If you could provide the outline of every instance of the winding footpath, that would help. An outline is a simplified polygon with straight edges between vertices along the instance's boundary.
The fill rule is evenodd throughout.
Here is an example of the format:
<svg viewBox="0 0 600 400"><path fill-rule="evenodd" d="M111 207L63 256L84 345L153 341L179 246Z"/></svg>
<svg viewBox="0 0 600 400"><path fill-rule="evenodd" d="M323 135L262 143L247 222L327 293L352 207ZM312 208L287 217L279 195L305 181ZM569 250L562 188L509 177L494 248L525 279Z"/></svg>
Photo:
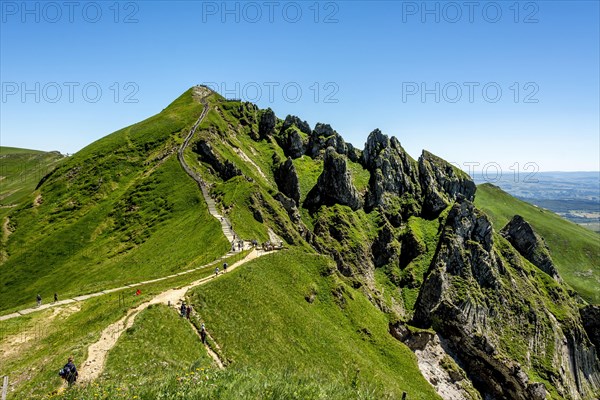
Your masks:
<svg viewBox="0 0 600 400"><path fill-rule="evenodd" d="M150 300L128 311L127 315L103 330L98 341L89 346L88 351L88 358L83 364L79 371L79 381L84 382L90 382L99 377L104 369L108 353L115 345L122 333L132 326L136 317L139 313L153 304L165 304L177 309L188 290L198 286L203 285L217 278L217 275L212 275L191 283L180 288L170 289L161 293ZM232 270L247 262L265 254L265 252L257 250L253 250L246 257L230 266L227 271ZM208 353L215 361L220 368L224 367L217 355L212 350Z"/></svg>
<svg viewBox="0 0 600 400"><path fill-rule="evenodd" d="M216 279L219 275L215 274L198 280L180 288L176 288L165 291L146 302L130 310L123 318L104 329L99 340L88 347L88 357L80 369L79 374L79 380L84 383L93 381L99 377L104 369L108 353L115 345L122 333L132 326L138 314L153 304L167 304L177 310L185 297L188 290ZM228 219L217 212L216 204L209 194L206 186L201 177L190 168L185 161L184 152L199 125L208 112L209 106L205 96L200 100L204 107L202 112L178 151L178 159L182 167L193 180L199 185L211 215L219 220L224 234L231 243L237 238ZM254 249L243 259L228 267L229 271L266 253L262 251ZM219 368L224 368L223 364L219 357L209 346L204 346ZM192 325L198 334L196 327Z"/></svg>
<svg viewBox="0 0 600 400"><path fill-rule="evenodd" d="M211 198L205 183L201 177L191 168L187 164L184 157L184 152L198 127L209 111L209 106L206 98L211 94L209 90L198 86L197 90L205 89L208 93L197 93L202 96L200 100L203 106L202 113L190 131L183 143L178 150L178 161L187 174L198 184L208 208L210 214L220 222L223 233L230 243L239 238L235 233L229 220L218 212L215 201ZM22 309L13 313L0 316L0 321L11 319L24 315L54 307L61 306L85 300L122 290L133 288L142 285L161 281L196 271L210 266L219 265L221 261L237 253L232 245L231 251L220 258L206 265L174 274L154 279L105 290L98 292L74 297L55 302L42 304L41 306ZM249 242L244 242L244 249L248 250L252 247Z"/></svg>
<svg viewBox="0 0 600 400"><path fill-rule="evenodd" d="M11 314L0 316L0 321L14 318L34 312L85 300L106 294L164 280L183 275L211 266L219 265L224 259L237 253L234 244L239 238L233 230L230 221L224 216L218 212L215 201L211 198L206 184L203 180L185 161L184 153L198 127L209 111L207 98L211 93L207 88L197 87L195 93L204 107L200 116L192 128L177 152L178 159L182 167L191 178L198 184L211 215L219 221L224 235L232 245L231 250L227 254L216 260L203 266L163 277L76 297L21 310ZM87 359L81 366L79 372L79 381L88 383L99 377L104 369L108 353L115 345L122 333L133 325L136 317L142 311L154 304L164 304L169 305L177 310L189 290L218 278L222 274L214 274L192 282L184 286L167 290L155 296L151 299L129 310L126 315L103 330L98 341L89 346ZM253 248L249 242L244 241L242 249L251 250L245 258L229 266L228 272L250 261L267 253L264 251ZM224 363L215 351L205 344L206 351L213 359L219 368L224 368ZM196 332L200 336L196 326L190 323ZM218 351L219 345L211 338Z"/></svg>

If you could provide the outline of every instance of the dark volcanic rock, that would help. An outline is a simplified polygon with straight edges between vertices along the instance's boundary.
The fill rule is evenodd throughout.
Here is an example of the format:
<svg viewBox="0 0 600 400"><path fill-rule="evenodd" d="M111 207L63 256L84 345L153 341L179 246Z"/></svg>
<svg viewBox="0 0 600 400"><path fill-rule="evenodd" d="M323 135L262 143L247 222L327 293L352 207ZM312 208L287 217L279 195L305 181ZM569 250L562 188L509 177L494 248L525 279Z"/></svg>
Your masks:
<svg viewBox="0 0 600 400"><path fill-rule="evenodd" d="M538 366L542 373L553 376L552 381L560 396L584 400L600 387L600 368L595 349L589 342L577 315L564 324L558 321L540 296L551 296L557 303L576 311L577 306L562 286L546 287L544 292L537 287L541 284L531 279L519 265L521 257L514 248L502 240L495 246L490 221L467 200L459 197L448 215L434 256L415 305L413 324L423 328L433 327L439 335L447 339L451 350L456 354L474 385L485 398L530 400L544 398L546 391L544 384L530 381L527 373L516 361L498 355L514 351L506 342L506 338L521 342L533 359L544 357L555 360L545 366ZM553 353L536 354L537 348L544 348Z"/></svg>
<svg viewBox="0 0 600 400"><path fill-rule="evenodd" d="M288 157L288 159L278 167L275 171L274 177L279 190L286 196L294 201L298 206L300 198L300 189L298 176L294 165L291 158Z"/></svg>
<svg viewBox="0 0 600 400"><path fill-rule="evenodd" d="M460 195L464 196L468 201L473 201L476 189L476 185L468 175L444 160L424 150L419 160L419 171L421 187L423 191L423 214L427 217L435 217L456 199Z"/></svg>
<svg viewBox="0 0 600 400"><path fill-rule="evenodd" d="M376 268L392 263L393 264L397 264L400 253L400 243L395 236L394 229L387 221L384 226L380 230L377 238L373 243L371 248L373 256L374 264Z"/></svg>
<svg viewBox="0 0 600 400"><path fill-rule="evenodd" d="M302 137L298 131L292 127L290 127L281 133L277 138L279 144L282 148L286 156L293 158L293 159L301 157L306 151L306 141Z"/></svg>
<svg viewBox="0 0 600 400"><path fill-rule="evenodd" d="M236 176L242 175L241 171L233 164L228 160L224 160L215 152L210 144L204 140L201 140L194 145L193 151L199 155L201 160L209 164L223 180L228 180Z"/></svg>
<svg viewBox="0 0 600 400"><path fill-rule="evenodd" d="M298 224L301 220L300 212L298 210L296 201L279 192L273 197L283 206L291 220L294 224Z"/></svg>
<svg viewBox="0 0 600 400"><path fill-rule="evenodd" d="M404 150L395 137L389 138L376 128L368 137L362 156L363 160L362 164L370 171L369 194L367 201L367 207L371 209L381 205L384 209L400 208L396 211L406 214L418 214L420 206L421 191L418 174L417 164Z"/></svg>
<svg viewBox="0 0 600 400"><path fill-rule="evenodd" d="M332 146L338 154L347 154L347 147L343 138L328 124L317 123L314 129L311 133L307 147L307 151L306 154L313 158L317 157L322 153L320 152Z"/></svg>
<svg viewBox="0 0 600 400"><path fill-rule="evenodd" d="M353 185L350 173L347 169L346 161L345 157L337 153L333 147L329 147L326 151L324 159L324 165L322 174L318 178L317 183L308 194L304 203L304 207L312 210L316 210L322 205L330 206L335 204L348 205L351 209L356 210L362 207L362 201L357 190Z"/></svg>
<svg viewBox="0 0 600 400"><path fill-rule="evenodd" d="M308 135L312 134L311 133L311 130L309 125L306 121L302 121L299 117L290 115L288 115L284 121L281 130L282 132L293 126L295 126L302 132Z"/></svg>
<svg viewBox="0 0 600 400"><path fill-rule="evenodd" d="M583 325L584 328L590 340L596 348L596 355L600 357L600 305L588 305L580 309L580 313Z"/></svg>
<svg viewBox="0 0 600 400"><path fill-rule="evenodd" d="M557 269L553 262L546 244L540 236L536 234L531 225L527 222L519 215L515 215L511 221L500 231L501 235L507 239L527 260L555 279L560 280Z"/></svg>
<svg viewBox="0 0 600 400"><path fill-rule="evenodd" d="M260 138L265 138L271 135L274 131L275 126L277 121L276 117L273 111L269 107L262 115L259 122L259 134Z"/></svg>
<svg viewBox="0 0 600 400"><path fill-rule="evenodd" d="M346 143L347 151L347 156L350 161L357 163L361 163L362 159L362 152L360 149L356 149L351 143Z"/></svg>

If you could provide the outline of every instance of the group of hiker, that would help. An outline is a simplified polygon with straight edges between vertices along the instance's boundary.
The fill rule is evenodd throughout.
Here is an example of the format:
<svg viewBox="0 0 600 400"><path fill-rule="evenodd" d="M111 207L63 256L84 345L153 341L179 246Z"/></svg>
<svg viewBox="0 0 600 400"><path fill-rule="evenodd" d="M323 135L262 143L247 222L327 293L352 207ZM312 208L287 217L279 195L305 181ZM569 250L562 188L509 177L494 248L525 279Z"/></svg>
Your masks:
<svg viewBox="0 0 600 400"><path fill-rule="evenodd" d="M36 297L37 307L40 307L42 304L42 298L40 294L38 293ZM57 293L54 293L54 301L55 303L58 302L58 297Z"/></svg>
<svg viewBox="0 0 600 400"><path fill-rule="evenodd" d="M183 301L180 308L180 315L181 317L185 317L190 320L190 316L192 311L192 306L190 305L186 305L185 301Z"/></svg>

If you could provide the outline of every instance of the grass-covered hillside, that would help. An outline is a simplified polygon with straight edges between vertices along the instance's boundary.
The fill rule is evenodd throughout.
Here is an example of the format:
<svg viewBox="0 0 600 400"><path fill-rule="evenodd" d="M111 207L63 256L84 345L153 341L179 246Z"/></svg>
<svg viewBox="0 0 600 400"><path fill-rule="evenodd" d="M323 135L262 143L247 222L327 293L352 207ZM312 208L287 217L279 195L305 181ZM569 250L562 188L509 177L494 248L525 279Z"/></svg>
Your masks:
<svg viewBox="0 0 600 400"><path fill-rule="evenodd" d="M203 87L191 88L159 114L102 138L61 163L8 212L3 237L4 260L0 266L0 313L5 314L33 303L38 292L47 300L56 291L62 299L194 268L226 253L230 247L217 220L210 215L200 189L181 166L177 151L201 114L204 118L180 155L192 171L241 239L282 242L284 249L263 255L182 294L194 306L193 325L162 304L145 309L107 352L107 362L98 379L55 396L66 399L243 399L400 399L405 392L408 399L548 398L582 400L600 393L600 364L579 310L586 302L599 303L598 236L549 212L523 203L490 185L475 186L469 177L429 152L414 160L396 139L374 129L361 151L345 141L330 125L318 123L313 130L298 117L277 118L271 110L262 110L251 103L229 100ZM81 363L104 329L153 296L212 274L212 267L142 286L142 297L124 289L126 304L114 293L0 322L0 374L9 374L12 394L27 398L51 397L60 383L55 371L71 353ZM498 232L516 214L522 215L545 240L562 278L553 278L536 259L529 260ZM209 345L217 358L201 344L196 331L204 322L210 334ZM568 354L576 354L582 362L570 363Z"/></svg>
<svg viewBox="0 0 600 400"><path fill-rule="evenodd" d="M19 203L32 193L39 182L44 176L57 166L64 158L59 152L45 152L33 150L0 146L0 219L3 219L15 205Z"/></svg>
<svg viewBox="0 0 600 400"><path fill-rule="evenodd" d="M43 184L9 212L3 241L6 257L0 268L0 310L8 310L33 304L37 293L48 300L55 291L62 298L96 291L169 274L202 264L224 254L229 246L219 224L209 213L195 182L188 177L177 162L176 150L202 110L202 105L194 99L190 90L157 115L100 139L62 162L49 175Z"/></svg>
<svg viewBox="0 0 600 400"><path fill-rule="evenodd" d="M600 304L600 235L567 220L545 209L537 207L513 197L496 186L489 184L481 184L478 188L475 204L489 215L496 230L501 230L514 215L520 215L533 226L544 239L550 250L552 257L565 281L575 289L583 298L592 303Z"/></svg>

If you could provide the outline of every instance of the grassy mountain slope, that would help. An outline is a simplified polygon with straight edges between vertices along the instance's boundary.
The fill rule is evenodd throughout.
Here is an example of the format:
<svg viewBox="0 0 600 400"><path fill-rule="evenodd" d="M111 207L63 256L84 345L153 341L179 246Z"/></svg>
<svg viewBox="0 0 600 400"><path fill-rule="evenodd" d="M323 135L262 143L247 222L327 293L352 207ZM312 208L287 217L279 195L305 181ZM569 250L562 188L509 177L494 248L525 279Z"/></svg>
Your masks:
<svg viewBox="0 0 600 400"><path fill-rule="evenodd" d="M8 257L0 269L0 279L4 283L0 289L0 309L4 310L31 303L38 292L47 299L56 291L63 298L164 275L203 264L225 253L229 245L220 230L218 221L211 217L196 185L183 171L176 160L176 149L199 115L202 107L188 91L158 115L114 133L90 145L62 163L31 197L38 197L38 202L24 201L11 212L9 228L12 232L6 246Z"/></svg>
<svg viewBox="0 0 600 400"><path fill-rule="evenodd" d="M0 146L0 222L10 212L13 206L21 202L33 192L36 186L42 178L54 168L64 158L59 152L45 152L33 150Z"/></svg>
<svg viewBox="0 0 600 400"><path fill-rule="evenodd" d="M194 272L154 283L139 286L134 289L112 293L67 306L29 314L0 322L0 376L8 375L11 387L9 398L26 399L43 397L51 393L59 386L61 381L56 373L65 363L68 356L74 356L77 366L86 359L88 346L98 340L103 329L123 317L129 309L149 300L153 296L173 287L177 287L212 274L214 268L208 267ZM140 351L164 342L164 349L159 348L154 350L157 357L168 357L159 361L173 362L168 350L170 343L189 343L190 338L181 337L182 330L189 336L190 330L189 325L185 329L165 327L166 332L175 332L171 340L165 339L164 335L156 337L151 333L138 331L134 336ZM113 359L119 362L125 358L134 359L137 351L129 340L125 339L118 344L121 348ZM145 364L138 361L133 365L121 366L134 370L144 368ZM150 318L164 320L161 314ZM140 297L134 294L137 289L142 290ZM171 318L165 316L166 320L172 322ZM139 358L145 359L139 352ZM194 349L190 354L196 354Z"/></svg>
<svg viewBox="0 0 600 400"><path fill-rule="evenodd" d="M322 173L326 139L341 143L336 135L309 138L321 142L314 151L293 159L301 199L297 208L282 201L275 179L289 149L284 150L283 120L270 118L267 110L212 94L207 100L210 109L183 156L208 184L208 189L243 239L269 240L274 231L290 249L260 258L188 294L199 316L195 323L205 322L229 365L224 372L207 367L205 354L197 348L183 355L181 347L194 346L191 330L169 310L159 307L149 309L111 352L105 378L93 385L65 393L64 398L257 398L400 398L404 390L410 398L440 398L419 370L416 357L404 343L389 334L393 324L399 324L423 340L434 332L410 327L434 260L438 259L442 234L453 200L433 218L405 206L407 201L420 210L418 191L401 196L391 191L384 193L386 205L355 210L338 202L309 211L301 206ZM158 115L105 137L62 163L32 195L11 212L7 259L0 268L0 311L33 301L39 290L46 299L56 290L63 297L166 274L196 266L224 253L229 248L217 222L209 215L197 186L178 165L175 152L203 108L190 89ZM576 304L565 288L522 259L507 241L498 236L490 252L509 265L498 279L518 307L501 318L488 310L488 303L503 309L502 299L496 298L499 291L481 287L483 256L482 245L466 235L452 262L463 261L465 274L452 276L454 309L470 309L486 327L474 336L457 330L455 338L475 341L474 348L491 337L499 352L492 356L493 373L517 361L532 381L555 385L554 379L562 373L549 364L554 348L546 345L539 358L523 356L541 344L563 342L554 319L567 328L580 326ZM475 204L491 216L497 232L516 212L524 216L544 236L563 277L587 299L593 302L598 284L583 281L582 272L597 278L598 243L551 214L524 204L482 185L476 195ZM123 308L93 299L64 321L66 326L82 326L69 343L50 350L66 329L51 323L56 330L21 360L15 353L1 363L19 381L18 395L47 394L55 383L45 382L56 374L45 365L61 367L62 359L71 352L80 360L85 359L87 345L97 339L100 330L123 314ZM376 171L354 153L354 161L339 154L348 169L348 180L362 197L374 190ZM1 323L16 334L30 329L51 311ZM534 320L541 314L537 307L526 307L530 298L554 315L531 324L520 320L528 309ZM384 165L401 162L399 144L381 160ZM453 175L437 157L432 165L448 177ZM404 168L416 171L419 163L408 156ZM159 335L152 336L148 327L161 325ZM301 133L302 145L309 148L308 135ZM555 399L562 395L553 387L548 391ZM178 285L193 277L180 276L176 279ZM29 371L30 365L44 365L40 370ZM538 340L535 332L543 332L545 338ZM496 323L492 336L486 329ZM438 192L451 190L439 185Z"/></svg>
<svg viewBox="0 0 600 400"><path fill-rule="evenodd" d="M256 368L268 377L272 372L285 370L303 376L315 371L328 380L339 381L348 386L372 388L374 398L399 398L405 390L411 399L438 398L418 371L415 357L407 347L395 340L388 333L388 319L368 301L361 292L353 289L335 275L335 266L325 257L293 251L265 256L211 284L192 292L191 299L214 339L219 343L233 369Z"/></svg>
<svg viewBox="0 0 600 400"><path fill-rule="evenodd" d="M537 207L517 199L493 185L489 184L478 185L475 204L489 215L496 230L500 230L515 215L520 215L533 226L536 230L545 240L562 277L570 285L585 299L591 303L600 304L600 235L564 219L550 211Z"/></svg>

